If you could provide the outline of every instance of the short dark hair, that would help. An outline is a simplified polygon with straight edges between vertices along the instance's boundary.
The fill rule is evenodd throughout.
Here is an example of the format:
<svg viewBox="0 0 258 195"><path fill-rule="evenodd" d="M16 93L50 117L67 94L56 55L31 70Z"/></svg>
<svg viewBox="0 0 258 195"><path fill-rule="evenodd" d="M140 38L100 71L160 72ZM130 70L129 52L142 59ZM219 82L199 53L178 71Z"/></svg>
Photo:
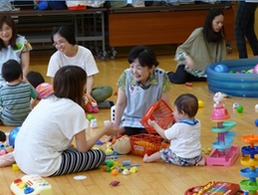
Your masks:
<svg viewBox="0 0 258 195"><path fill-rule="evenodd" d="M3 64L2 69L2 75L5 80L5 81L10 82L11 82L17 79L22 75L23 75L22 69L21 65L15 60L11 59L9 60Z"/></svg>
<svg viewBox="0 0 258 195"><path fill-rule="evenodd" d="M12 38L10 40L10 44L13 49L17 49L16 40L18 36L17 33L17 31L15 23L11 16L9 15L0 14L0 28L2 28L4 23L6 23L12 30ZM3 42L1 38L0 41L0 52L3 48L7 48L7 47Z"/></svg>
<svg viewBox="0 0 258 195"><path fill-rule="evenodd" d="M45 80L41 73L33 71L30 71L27 75L26 77L30 84L35 88L40 84L45 82Z"/></svg>
<svg viewBox="0 0 258 195"><path fill-rule="evenodd" d="M223 41L225 37L224 25L223 24L222 28L220 32L214 32L212 25L212 22L216 16L223 15L224 17L224 14L221 9L217 8L214 8L210 9L206 16L205 21L203 28L203 32L205 40L208 42L217 42L215 43L223 42Z"/></svg>
<svg viewBox="0 0 258 195"><path fill-rule="evenodd" d="M176 99L174 104L179 112L180 113L184 112L185 113L190 117L194 117L196 114L198 110L198 101L196 97L192 94L182 94Z"/></svg>
<svg viewBox="0 0 258 195"><path fill-rule="evenodd" d="M69 65L70 66L65 66L59 69L55 74L53 83L54 95L59 98L68 98L72 100L78 104L83 107L84 105L83 95L84 91L83 90L86 83L87 74L86 73L83 69L77 66L73 66Z"/></svg>
<svg viewBox="0 0 258 195"><path fill-rule="evenodd" d="M156 58L156 56L154 52L148 47L141 45L138 46L134 47L130 52L128 56L128 62L131 64L134 60L138 58L140 65L144 67L147 66L150 68L154 65L156 68L159 64Z"/></svg>
<svg viewBox="0 0 258 195"><path fill-rule="evenodd" d="M66 26L62 26L54 28L51 35L51 40L53 44L54 42L54 38L53 38L55 34L58 34L66 39L71 45L75 45L76 43L75 35L73 30L70 27Z"/></svg>

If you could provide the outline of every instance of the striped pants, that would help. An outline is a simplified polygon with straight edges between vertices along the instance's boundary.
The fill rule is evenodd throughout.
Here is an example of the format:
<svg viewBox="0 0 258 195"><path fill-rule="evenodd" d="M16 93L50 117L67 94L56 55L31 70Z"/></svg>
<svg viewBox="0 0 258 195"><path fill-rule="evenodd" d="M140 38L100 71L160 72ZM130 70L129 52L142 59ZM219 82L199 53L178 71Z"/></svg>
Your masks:
<svg viewBox="0 0 258 195"><path fill-rule="evenodd" d="M60 168L53 174L51 176L65 175L66 174L81 172L90 170L98 168L100 165L104 163L106 156L104 152L100 150L90 150L87 152L83 153L74 148L68 148L68 149L64 151L61 155L62 156L62 160Z"/></svg>
<svg viewBox="0 0 258 195"><path fill-rule="evenodd" d="M239 58L248 58L246 46L246 42L245 37L247 38L251 48L254 56L258 55L258 41L255 32L254 28L255 18L255 12L258 5L258 3L248 3L244 1L240 1L239 0L236 14L235 25L235 34L236 42L239 54Z"/></svg>

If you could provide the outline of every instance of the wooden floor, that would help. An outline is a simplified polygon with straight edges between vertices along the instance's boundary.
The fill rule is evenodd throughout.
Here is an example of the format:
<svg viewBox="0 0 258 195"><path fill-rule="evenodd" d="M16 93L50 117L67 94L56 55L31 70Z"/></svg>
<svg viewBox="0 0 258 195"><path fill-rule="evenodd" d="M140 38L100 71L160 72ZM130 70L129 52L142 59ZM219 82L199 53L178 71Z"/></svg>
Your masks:
<svg viewBox="0 0 258 195"><path fill-rule="evenodd" d="M123 160L131 160L131 164L140 164L138 172L127 176L120 174L114 176L110 173L104 172L100 169L96 170L63 176L54 177L45 179L53 186L53 195L81 195L86 194L99 195L103 194L110 195L116 194L125 195L129 194L138 195L149 195L153 194L168 195L182 195L189 188L200 185L204 185L210 181L224 181L238 183L244 179L240 174L240 169L245 168L240 163L240 155L234 165L229 167L219 166L189 167L181 167L161 161L154 163L143 163L142 158L130 155L117 158L120 163ZM209 90L206 82L193 82L193 86L189 87L184 84L180 85L172 84L171 97L171 102L174 103L175 98L183 93L193 93L200 100L204 102L203 108L200 108L196 117L200 120L202 125L201 132L201 140L202 148L211 148L217 137L216 133L211 132L211 128L217 125L210 118L213 108L214 103L211 94L214 94ZM245 135L254 134L258 135L258 127L255 126L254 121L258 118L258 114L254 107L258 103L258 99L254 98L231 97L226 100L225 105L231 117L230 121L235 121L238 125L232 130L237 132L233 145L243 146L247 144L241 143L241 137ZM129 67L125 54L119 53L118 49L118 54L116 59L103 61L96 59L100 72L96 77L95 85L108 84L113 87L113 93L117 92L116 82L123 70ZM11 166L0 168L0 189L1 195L11 195L10 188L11 183L16 179L21 177L25 174L19 170L14 172ZM44 75L46 75L48 61L50 56L53 51L31 52L31 61L30 70L39 71ZM159 54L157 58L160 63L159 67L167 71L171 70L175 70L176 63L173 59L173 55L174 51L170 45L171 51L167 50L162 47L155 47L155 51ZM104 125L103 120L110 120L110 109L104 109L94 115L98 123L98 128L94 129L89 128L87 137L90 137L98 132ZM233 102L237 102L244 107L243 113L238 113L232 108ZM234 43L233 54L228 54L227 59L238 59L238 54ZM11 131L13 127L0 126L0 130L7 132ZM74 180L75 175L83 175L88 177L83 180ZM119 185L115 187L108 184L113 180L120 181ZM115 102L118 97L114 95L109 99ZM46 82L50 82L50 78L46 78ZM249 48L249 56L252 57L252 55Z"/></svg>

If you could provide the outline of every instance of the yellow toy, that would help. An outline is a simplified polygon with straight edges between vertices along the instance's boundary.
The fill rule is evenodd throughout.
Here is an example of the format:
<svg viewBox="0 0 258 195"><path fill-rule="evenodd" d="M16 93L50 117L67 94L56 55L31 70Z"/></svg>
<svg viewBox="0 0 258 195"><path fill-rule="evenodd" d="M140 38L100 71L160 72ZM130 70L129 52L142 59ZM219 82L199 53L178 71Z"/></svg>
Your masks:
<svg viewBox="0 0 258 195"><path fill-rule="evenodd" d="M12 168L14 171L19 170L20 170L17 164L13 164L12 167Z"/></svg>
<svg viewBox="0 0 258 195"><path fill-rule="evenodd" d="M45 180L38 175L26 175L21 178L14 180L14 181L11 185L11 191L13 195L22 195L26 194L33 195L53 195L52 186Z"/></svg>

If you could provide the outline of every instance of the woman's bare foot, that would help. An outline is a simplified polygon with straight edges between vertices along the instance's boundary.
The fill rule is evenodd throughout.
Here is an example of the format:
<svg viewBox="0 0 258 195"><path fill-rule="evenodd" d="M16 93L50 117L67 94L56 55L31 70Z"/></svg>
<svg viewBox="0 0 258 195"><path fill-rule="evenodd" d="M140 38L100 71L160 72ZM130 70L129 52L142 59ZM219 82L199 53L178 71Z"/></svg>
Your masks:
<svg viewBox="0 0 258 195"><path fill-rule="evenodd" d="M204 166L206 163L205 157L203 155L201 159L196 165L197 166Z"/></svg>

